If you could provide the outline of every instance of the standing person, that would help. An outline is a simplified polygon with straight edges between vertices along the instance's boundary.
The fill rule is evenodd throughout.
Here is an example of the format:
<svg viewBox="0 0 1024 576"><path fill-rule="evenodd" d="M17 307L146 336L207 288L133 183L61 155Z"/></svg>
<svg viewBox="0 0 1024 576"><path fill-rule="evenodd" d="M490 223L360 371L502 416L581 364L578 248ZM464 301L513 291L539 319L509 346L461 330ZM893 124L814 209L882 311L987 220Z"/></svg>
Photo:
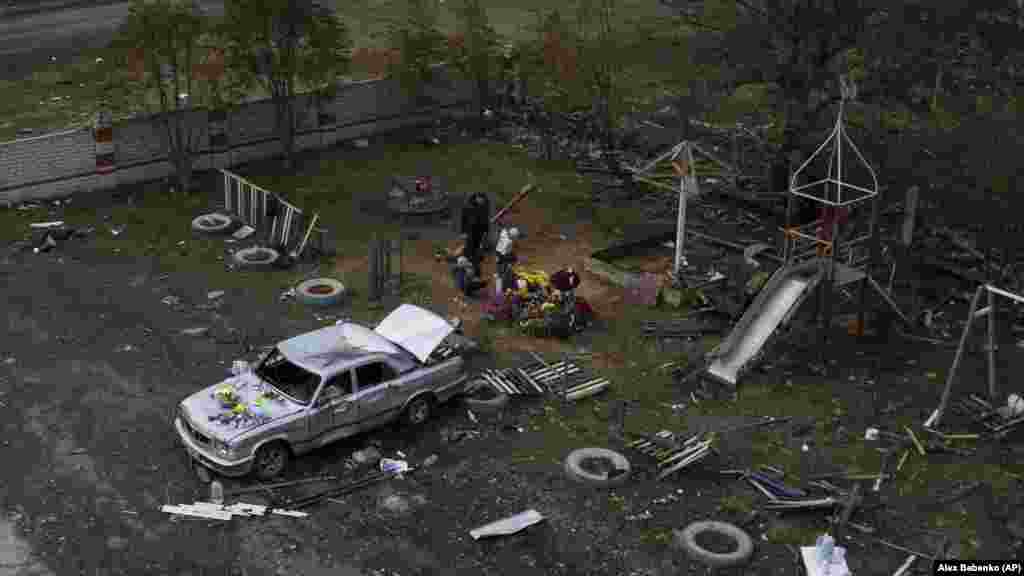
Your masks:
<svg viewBox="0 0 1024 576"><path fill-rule="evenodd" d="M467 199L462 211L462 225L461 232L465 242L464 255L472 265L477 276L480 277L484 245L489 230L490 208L488 196L480 192L474 192Z"/></svg>
<svg viewBox="0 0 1024 576"><path fill-rule="evenodd" d="M502 229L495 249L497 274L501 280L503 287L515 287L515 279L512 268L517 259L514 249L515 242L519 239L520 235L518 228L513 227Z"/></svg>

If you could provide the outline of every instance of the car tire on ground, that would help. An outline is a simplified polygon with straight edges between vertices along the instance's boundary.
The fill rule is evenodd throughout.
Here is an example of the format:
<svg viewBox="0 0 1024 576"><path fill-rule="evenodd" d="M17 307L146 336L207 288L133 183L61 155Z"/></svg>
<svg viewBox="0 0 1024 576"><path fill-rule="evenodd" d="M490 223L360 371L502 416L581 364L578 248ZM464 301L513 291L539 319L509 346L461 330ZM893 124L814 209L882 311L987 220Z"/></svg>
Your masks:
<svg viewBox="0 0 1024 576"><path fill-rule="evenodd" d="M287 467L291 455L288 447L283 442L277 441L263 445L259 448L254 456L253 467L253 472L257 478L264 480L268 480L276 477L283 473Z"/></svg>
<svg viewBox="0 0 1024 576"><path fill-rule="evenodd" d="M260 246L253 246L236 251L232 256L233 261L238 267L255 268L271 267L281 259L281 255L276 249Z"/></svg>
<svg viewBox="0 0 1024 576"><path fill-rule="evenodd" d="M682 530L675 530L673 537L675 544L682 549L693 559L711 567L726 567L742 565L748 561L753 552L753 541L749 535L740 528L732 524L718 521L701 521L689 524ZM732 540L736 545L736 549L731 552L725 553L712 552L698 544L696 540L697 535L706 532L714 533Z"/></svg>
<svg viewBox="0 0 1024 576"><path fill-rule="evenodd" d="M505 407L509 401L509 396L506 394L497 390L487 382L481 380L472 382L468 385L466 394L463 398L463 401L468 408L475 411L484 412L494 412L499 411Z"/></svg>
<svg viewBox="0 0 1024 576"><path fill-rule="evenodd" d="M199 216L192 220L191 227L194 232L210 235L219 235L228 233L233 227L235 223L231 217L217 213L207 213Z"/></svg>
<svg viewBox="0 0 1024 576"><path fill-rule="evenodd" d="M411 400L406 407L403 416L406 425L411 426L419 426L429 420L433 405L432 398L425 394L416 397Z"/></svg>
<svg viewBox="0 0 1024 576"><path fill-rule="evenodd" d="M631 467L627 458L618 452L603 448L583 448L572 451L567 457L564 464L567 477L573 480L594 485L608 487L619 486L625 483L631 474ZM593 470L591 462L603 462L602 466L603 470Z"/></svg>
<svg viewBox="0 0 1024 576"><path fill-rule="evenodd" d="M344 284L337 280L330 278L313 278L304 281L298 284L295 289L296 299L303 304L315 306L323 306L334 305L342 302L346 294L346 290Z"/></svg>

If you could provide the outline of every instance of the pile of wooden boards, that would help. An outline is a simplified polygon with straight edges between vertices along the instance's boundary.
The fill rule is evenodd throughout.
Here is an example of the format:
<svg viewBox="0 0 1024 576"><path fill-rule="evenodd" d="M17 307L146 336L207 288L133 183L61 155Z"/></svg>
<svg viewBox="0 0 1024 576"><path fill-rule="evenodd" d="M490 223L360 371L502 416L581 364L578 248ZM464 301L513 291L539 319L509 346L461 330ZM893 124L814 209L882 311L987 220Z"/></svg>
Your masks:
<svg viewBox="0 0 1024 576"><path fill-rule="evenodd" d="M562 361L551 363L537 361L520 367L499 369L489 369L481 372L480 377L496 390L510 396L539 396L549 394L554 394L573 401L594 395L606 389L611 384L606 378L591 375L571 361Z"/></svg>
<svg viewBox="0 0 1024 576"><path fill-rule="evenodd" d="M656 460L658 471L658 479L662 479L683 469L691 464L702 460L714 451L711 439L698 435L692 437L681 444L677 444L673 441L674 435L669 431L661 431L652 438L642 438L631 442L626 446Z"/></svg>

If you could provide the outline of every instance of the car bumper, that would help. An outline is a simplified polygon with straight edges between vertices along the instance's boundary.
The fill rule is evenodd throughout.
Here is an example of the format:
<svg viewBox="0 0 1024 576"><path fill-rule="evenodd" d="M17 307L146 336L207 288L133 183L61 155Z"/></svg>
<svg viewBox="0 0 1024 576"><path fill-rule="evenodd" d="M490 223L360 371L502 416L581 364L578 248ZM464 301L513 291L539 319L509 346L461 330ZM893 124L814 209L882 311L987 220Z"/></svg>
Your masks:
<svg viewBox="0 0 1024 576"><path fill-rule="evenodd" d="M196 443L184 426L182 420L178 416L175 420L175 429L179 439L185 447L191 458L208 468L224 476L233 477L246 476L252 469L252 456L239 460L227 460L213 455Z"/></svg>

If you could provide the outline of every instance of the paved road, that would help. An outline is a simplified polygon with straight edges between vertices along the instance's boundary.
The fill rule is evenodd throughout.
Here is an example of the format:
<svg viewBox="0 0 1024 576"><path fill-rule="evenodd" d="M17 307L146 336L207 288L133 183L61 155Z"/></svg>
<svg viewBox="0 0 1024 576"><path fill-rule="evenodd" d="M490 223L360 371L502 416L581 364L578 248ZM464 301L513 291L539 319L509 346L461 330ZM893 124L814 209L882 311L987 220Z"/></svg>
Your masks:
<svg viewBox="0 0 1024 576"><path fill-rule="evenodd" d="M130 3L105 0L94 0L90 2L65 2L36 3L18 2L0 6L0 79L10 80L27 77L33 70L54 56L58 62L71 60L80 51L101 47L111 39L116 28L128 13ZM223 10L223 2L219 0L200 0L201 7L213 14L220 14Z"/></svg>

